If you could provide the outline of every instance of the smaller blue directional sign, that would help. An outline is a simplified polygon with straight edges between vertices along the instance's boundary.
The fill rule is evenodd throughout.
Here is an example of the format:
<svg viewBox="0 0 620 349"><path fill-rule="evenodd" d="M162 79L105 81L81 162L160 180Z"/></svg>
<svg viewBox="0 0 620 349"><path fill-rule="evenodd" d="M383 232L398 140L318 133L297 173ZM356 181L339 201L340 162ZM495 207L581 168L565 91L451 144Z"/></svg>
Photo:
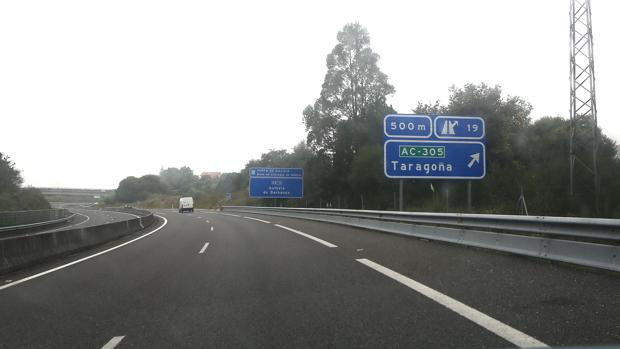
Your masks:
<svg viewBox="0 0 620 349"><path fill-rule="evenodd" d="M485 155L485 147L482 142L474 141L444 141L422 140L405 140L389 139L384 144L384 171L386 176L390 178L415 178L438 179L481 179L486 175Z"/></svg>
<svg viewBox="0 0 620 349"><path fill-rule="evenodd" d="M384 119L384 134L386 137L409 138L418 138L422 139L431 137L432 133L432 121L430 117L425 115L407 115L400 114L396 115L387 115Z"/></svg>
<svg viewBox="0 0 620 349"><path fill-rule="evenodd" d="M449 116L436 116L434 119L434 134L437 139L458 139L479 140L484 138L485 134L485 127L484 120L479 117Z"/></svg>
<svg viewBox="0 0 620 349"><path fill-rule="evenodd" d="M250 197L257 198L303 198L303 168L250 168L250 178L249 187Z"/></svg>

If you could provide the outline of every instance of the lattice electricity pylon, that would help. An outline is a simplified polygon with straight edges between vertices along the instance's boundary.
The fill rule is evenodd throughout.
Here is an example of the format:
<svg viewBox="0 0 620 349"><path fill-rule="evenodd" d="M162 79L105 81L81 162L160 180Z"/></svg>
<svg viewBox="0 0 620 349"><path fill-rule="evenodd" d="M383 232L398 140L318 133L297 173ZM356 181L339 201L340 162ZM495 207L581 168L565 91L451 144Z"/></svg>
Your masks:
<svg viewBox="0 0 620 349"><path fill-rule="evenodd" d="M593 42L590 0L571 0L570 9L570 195L574 194L574 183L575 160L584 166L594 176L595 208L598 213L598 201L600 190L600 186L597 162L598 144L598 134L595 83L593 51ZM576 156L576 149L586 145L582 143L590 143L591 139L592 162L588 165ZM591 135L584 136L580 130L585 125L591 125Z"/></svg>

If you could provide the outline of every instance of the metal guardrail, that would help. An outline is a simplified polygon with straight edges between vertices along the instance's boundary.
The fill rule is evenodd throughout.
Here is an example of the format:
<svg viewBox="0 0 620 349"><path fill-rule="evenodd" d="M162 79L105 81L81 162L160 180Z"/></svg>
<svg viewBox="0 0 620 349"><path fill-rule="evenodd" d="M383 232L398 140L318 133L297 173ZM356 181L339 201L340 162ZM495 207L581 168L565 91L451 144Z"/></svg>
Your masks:
<svg viewBox="0 0 620 349"><path fill-rule="evenodd" d="M44 218L48 217L61 216L65 214L69 214L66 216L61 218L25 224L0 227L0 238L12 237L27 234L38 233L46 229L58 227L62 227L63 224L69 222L76 217L76 214L67 209L58 209L56 210L22 211L9 212L11 213L24 214L26 215L23 216ZM130 207L110 207L112 208L97 209L102 210L126 213L138 218L141 226L143 226L142 221L143 219L151 214L151 211L137 209ZM50 211L47 214L42 211ZM69 225L66 229L71 229Z"/></svg>
<svg viewBox="0 0 620 349"><path fill-rule="evenodd" d="M403 212L387 211L259 207L244 206L225 206L223 210L289 217L333 223L454 243L555 260L616 271L620 271L620 219L607 219L531 216Z"/></svg>
<svg viewBox="0 0 620 349"><path fill-rule="evenodd" d="M46 209L44 210L12 211L0 211L0 227L17 226L56 220L68 217L71 213L66 209Z"/></svg>
<svg viewBox="0 0 620 349"><path fill-rule="evenodd" d="M70 214L69 216L58 219L53 220L27 224L12 226L0 227L0 233L5 232L17 233L30 230L50 227L62 224L72 220L77 214ZM1 234L0 237L4 237Z"/></svg>

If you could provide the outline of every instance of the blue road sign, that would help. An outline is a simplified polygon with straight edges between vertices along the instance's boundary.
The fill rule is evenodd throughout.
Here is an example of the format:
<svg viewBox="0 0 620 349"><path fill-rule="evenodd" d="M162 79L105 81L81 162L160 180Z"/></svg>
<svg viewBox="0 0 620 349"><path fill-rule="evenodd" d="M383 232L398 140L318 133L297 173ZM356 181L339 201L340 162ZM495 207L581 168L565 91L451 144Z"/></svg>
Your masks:
<svg viewBox="0 0 620 349"><path fill-rule="evenodd" d="M384 174L390 178L415 178L438 179L481 179L486 175L485 153L485 145L478 141L445 141L423 140L409 140L389 139L384 144Z"/></svg>
<svg viewBox="0 0 620 349"><path fill-rule="evenodd" d="M485 134L485 127L484 120L479 117L447 116L436 116L434 119L434 136L438 139L448 139L479 140L484 138Z"/></svg>
<svg viewBox="0 0 620 349"><path fill-rule="evenodd" d="M481 179L486 175L485 132L485 124L483 119L479 117L459 116L396 115L387 115L384 119L384 171L386 176L390 178L464 179Z"/></svg>
<svg viewBox="0 0 620 349"><path fill-rule="evenodd" d="M249 187L250 197L257 198L303 198L303 168L250 168L250 178Z"/></svg>
<svg viewBox="0 0 620 349"><path fill-rule="evenodd" d="M420 139L432 137L432 121L431 117L424 115L387 115L384 119L384 133L387 137L410 138L415 138Z"/></svg>

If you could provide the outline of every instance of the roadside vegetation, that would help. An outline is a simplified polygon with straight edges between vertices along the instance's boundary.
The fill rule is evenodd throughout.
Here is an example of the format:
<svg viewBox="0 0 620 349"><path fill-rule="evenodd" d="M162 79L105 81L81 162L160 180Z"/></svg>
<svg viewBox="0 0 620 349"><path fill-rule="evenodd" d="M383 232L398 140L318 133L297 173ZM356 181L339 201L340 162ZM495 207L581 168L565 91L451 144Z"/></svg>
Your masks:
<svg viewBox="0 0 620 349"><path fill-rule="evenodd" d="M50 205L38 189L30 187L22 188L21 186L23 182L20 172L15 166L8 156L0 152L0 211L30 210L43 209L49 209Z"/></svg>
<svg viewBox="0 0 620 349"><path fill-rule="evenodd" d="M109 198L108 202L137 203L146 207L176 207L179 196L194 196L197 207L216 207L221 204L381 209L395 209L399 181L387 179L383 173L383 116L396 112L385 100L396 91L378 65L379 55L371 50L369 33L360 24L355 23L346 25L337 35L338 42L326 59L327 70L318 98L303 110L302 117L308 136L291 150L272 150L249 162L240 172L222 174L219 178L197 177L189 167L162 169L158 175L149 175L138 178L128 177L120 182L114 198ZM522 192L530 215L620 217L620 161L617 144L600 131L599 164L601 187L600 209L598 215L594 209L594 186L592 177L584 166L578 166L575 179L575 195L569 196L569 120L560 116L551 116L531 121L532 105L520 97L505 95L500 86L470 83L459 87L451 86L448 102L421 103L411 110L397 111L403 113L482 116L486 121L487 176L482 180L472 181L472 212L513 214L523 211L518 204ZM404 199L407 210L465 212L469 210L467 203L467 180L405 180L404 185ZM303 199L275 200L248 198L248 173L250 167L301 167L305 170ZM580 159L590 159L588 147L577 147L576 154ZM585 135L591 129L586 120L581 126ZM232 193L232 201L225 202L226 193Z"/></svg>

